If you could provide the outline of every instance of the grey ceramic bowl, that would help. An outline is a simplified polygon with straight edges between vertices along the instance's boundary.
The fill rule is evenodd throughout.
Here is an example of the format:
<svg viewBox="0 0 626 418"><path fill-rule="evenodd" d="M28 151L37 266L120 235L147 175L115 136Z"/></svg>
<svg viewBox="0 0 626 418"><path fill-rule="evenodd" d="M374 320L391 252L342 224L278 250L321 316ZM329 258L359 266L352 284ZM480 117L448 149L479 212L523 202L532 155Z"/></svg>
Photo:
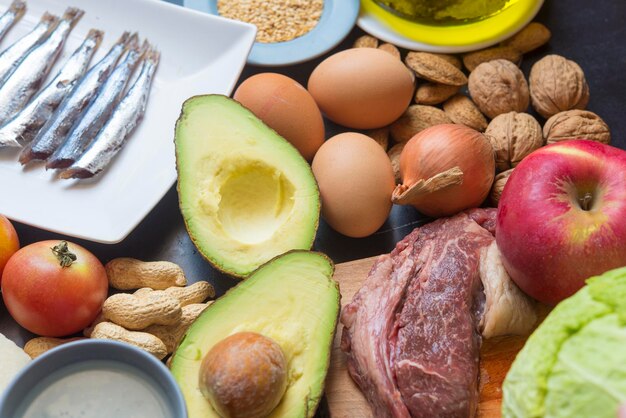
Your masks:
<svg viewBox="0 0 626 418"><path fill-rule="evenodd" d="M28 402L29 394L38 383L47 376L70 366L74 366L81 362L87 362L95 360L117 362L126 372L141 371L135 375L147 378L160 389L162 399L169 408L173 418L187 418L184 398L175 380L165 365L149 353L124 343L99 339L89 339L66 344L49 351L33 361L17 375L0 399L0 418L15 418L17 414L23 407L23 402Z"/></svg>

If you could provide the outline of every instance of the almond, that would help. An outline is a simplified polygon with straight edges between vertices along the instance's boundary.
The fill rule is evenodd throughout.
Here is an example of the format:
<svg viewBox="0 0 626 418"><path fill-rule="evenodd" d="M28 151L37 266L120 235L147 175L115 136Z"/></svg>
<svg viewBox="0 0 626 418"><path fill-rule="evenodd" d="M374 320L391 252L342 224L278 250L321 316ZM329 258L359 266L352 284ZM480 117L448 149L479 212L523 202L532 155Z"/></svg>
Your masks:
<svg viewBox="0 0 626 418"><path fill-rule="evenodd" d="M419 132L429 127L440 124L452 123L449 117L442 110L432 106L416 105L411 105L400 118L391 125L391 133L392 139L396 142L406 142Z"/></svg>
<svg viewBox="0 0 626 418"><path fill-rule="evenodd" d="M447 61L439 56L430 53L420 52L409 52L406 57L405 62L418 76L432 82L449 85L460 86L467 84L467 78L463 72Z"/></svg>
<svg viewBox="0 0 626 418"><path fill-rule="evenodd" d="M353 48L377 48L379 43L378 39L372 36L368 35L363 35L355 40L354 45L353 43Z"/></svg>
<svg viewBox="0 0 626 418"><path fill-rule="evenodd" d="M471 99L461 94L458 94L449 100L443 105L444 111L449 118L455 123L462 124L474 129L482 132L487 128L488 124L486 119Z"/></svg>
<svg viewBox="0 0 626 418"><path fill-rule="evenodd" d="M392 44L388 43L384 43L377 47L379 49L389 53L395 57L401 60L401 56L400 52L396 46Z"/></svg>
<svg viewBox="0 0 626 418"><path fill-rule="evenodd" d="M532 22L511 38L503 42L502 45L514 48L523 54L530 52L546 44L551 39L551 33L549 29L541 23L536 22Z"/></svg>
<svg viewBox="0 0 626 418"><path fill-rule="evenodd" d="M471 72L482 63L498 59L504 59L510 61L519 66L522 59L522 53L513 47L505 46L499 46L472 52L464 55L463 62L466 68Z"/></svg>
<svg viewBox="0 0 626 418"><path fill-rule="evenodd" d="M389 144L389 140L390 130L389 125L384 127L367 131L365 134L376 141L386 152Z"/></svg>
<svg viewBox="0 0 626 418"><path fill-rule="evenodd" d="M401 184L402 180L400 172L400 157L403 150L407 142L403 142L394 145L388 152L388 155L391 161L392 166L394 174L396 184Z"/></svg>
<svg viewBox="0 0 626 418"><path fill-rule="evenodd" d="M459 90L459 86L451 86L443 84L431 83L424 83L418 87L415 96L415 101L417 104L434 105L442 103L457 93Z"/></svg>
<svg viewBox="0 0 626 418"><path fill-rule="evenodd" d="M462 70L462 63L460 59L457 56L453 55L438 53L433 53L431 54L441 58L454 66L459 69Z"/></svg>

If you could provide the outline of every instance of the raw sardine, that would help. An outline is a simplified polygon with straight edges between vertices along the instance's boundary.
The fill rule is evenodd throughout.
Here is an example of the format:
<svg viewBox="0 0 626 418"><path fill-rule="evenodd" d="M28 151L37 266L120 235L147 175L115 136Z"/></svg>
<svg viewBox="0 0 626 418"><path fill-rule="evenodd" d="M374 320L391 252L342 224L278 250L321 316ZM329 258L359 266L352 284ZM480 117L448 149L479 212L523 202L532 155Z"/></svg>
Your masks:
<svg viewBox="0 0 626 418"><path fill-rule="evenodd" d="M129 44L136 45L137 41L137 35L130 36L129 32L125 32L105 56L88 71L84 78L80 80L74 89L62 101L57 110L40 130L34 140L26 146L20 155L19 160L23 165L34 159L47 159L64 140L71 127L78 117L98 91L103 82L107 79Z"/></svg>
<svg viewBox="0 0 626 418"><path fill-rule="evenodd" d="M0 16L0 39L2 39L11 28L24 14L26 10L26 3L21 0L14 0L6 12Z"/></svg>
<svg viewBox="0 0 626 418"><path fill-rule="evenodd" d="M111 117L86 150L74 164L60 174L60 178L88 178L97 174L105 168L121 148L143 117L151 88L151 83L159 61L159 51L153 50L148 52L144 60L139 74L132 86L116 108Z"/></svg>
<svg viewBox="0 0 626 418"><path fill-rule="evenodd" d="M138 63L148 47L147 41L141 49L136 47L131 49L117 66L99 90L97 94L72 128L66 140L52 155L47 161L45 169L58 168L67 168L78 158L93 139L109 117L112 111L123 95L126 85Z"/></svg>
<svg viewBox="0 0 626 418"><path fill-rule="evenodd" d="M21 61L28 53L34 47L46 36L48 35L51 29L55 27L58 22L58 17L50 14L46 12L41 18L39 23L29 33L25 35L10 46L0 54L0 85L10 76Z"/></svg>
<svg viewBox="0 0 626 418"><path fill-rule="evenodd" d="M103 36L103 32L92 28L81 45L70 57L51 82L45 87L30 101L26 107L0 128L0 147L20 147L22 143L31 141L43 125L50 117L63 98L76 84L88 68L91 59L98 48Z"/></svg>
<svg viewBox="0 0 626 418"><path fill-rule="evenodd" d="M41 86L59 55L70 32L83 14L82 10L74 8L68 8L60 22L47 38L29 52L18 65L17 67L0 88L0 125L8 120L21 110Z"/></svg>

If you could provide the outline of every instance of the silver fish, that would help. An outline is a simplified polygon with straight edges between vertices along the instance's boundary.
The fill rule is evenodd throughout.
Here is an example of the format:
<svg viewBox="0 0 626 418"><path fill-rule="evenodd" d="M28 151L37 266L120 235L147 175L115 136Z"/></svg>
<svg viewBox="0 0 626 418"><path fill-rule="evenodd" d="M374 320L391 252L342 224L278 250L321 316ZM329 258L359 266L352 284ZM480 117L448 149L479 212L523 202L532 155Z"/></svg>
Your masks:
<svg viewBox="0 0 626 418"><path fill-rule="evenodd" d="M160 55L158 51L152 50L147 53L139 74L132 86L116 108L112 115L90 145L74 164L60 174L59 178L89 178L102 171L119 151L143 117L148 99L154 74L158 65Z"/></svg>
<svg viewBox="0 0 626 418"><path fill-rule="evenodd" d="M23 16L26 11L26 3L21 0L14 0L5 13L0 16L0 39L2 39L15 23Z"/></svg>
<svg viewBox="0 0 626 418"><path fill-rule="evenodd" d="M22 143L31 141L43 125L50 117L63 98L76 84L88 68L91 59L101 43L103 32L92 28L81 45L70 57L54 78L30 101L26 107L0 128L0 147L21 147L20 140Z"/></svg>
<svg viewBox="0 0 626 418"><path fill-rule="evenodd" d="M0 84L10 76L21 61L28 53L32 49L43 39L58 22L58 17L46 12L41 18L39 23L29 33L25 35L10 46L0 54Z"/></svg>
<svg viewBox="0 0 626 418"><path fill-rule="evenodd" d="M107 79L129 44L136 45L137 41L137 35L130 36L126 31L111 48L104 58L94 65L78 83L74 89L63 100L53 115L39 131L34 140L25 147L20 155L19 160L23 165L34 159L47 159L64 140L73 124L97 92L102 83Z"/></svg>
<svg viewBox="0 0 626 418"><path fill-rule="evenodd" d="M60 22L47 38L25 56L13 72L0 88L0 123L4 123L21 110L41 86L59 55L70 32L83 14L82 10L74 8L68 8Z"/></svg>
<svg viewBox="0 0 626 418"><path fill-rule="evenodd" d="M135 68L148 47L146 42L141 49L137 47L130 49L122 61L117 66L103 85L97 94L72 128L65 142L51 155L46 164L46 169L57 168L67 168L81 155L85 148L93 139L104 124L124 93L125 88Z"/></svg>

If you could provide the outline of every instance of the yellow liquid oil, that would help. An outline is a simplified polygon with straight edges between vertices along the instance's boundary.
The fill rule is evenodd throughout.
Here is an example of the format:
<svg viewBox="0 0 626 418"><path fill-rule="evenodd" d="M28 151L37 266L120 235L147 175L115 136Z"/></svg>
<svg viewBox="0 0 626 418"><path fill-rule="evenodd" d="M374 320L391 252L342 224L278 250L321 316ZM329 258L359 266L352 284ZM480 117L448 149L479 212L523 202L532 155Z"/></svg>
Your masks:
<svg viewBox="0 0 626 418"><path fill-rule="evenodd" d="M376 3L383 8L405 19L424 24L440 26L449 26L470 23L486 19L499 13L511 6L519 0L375 0Z"/></svg>

